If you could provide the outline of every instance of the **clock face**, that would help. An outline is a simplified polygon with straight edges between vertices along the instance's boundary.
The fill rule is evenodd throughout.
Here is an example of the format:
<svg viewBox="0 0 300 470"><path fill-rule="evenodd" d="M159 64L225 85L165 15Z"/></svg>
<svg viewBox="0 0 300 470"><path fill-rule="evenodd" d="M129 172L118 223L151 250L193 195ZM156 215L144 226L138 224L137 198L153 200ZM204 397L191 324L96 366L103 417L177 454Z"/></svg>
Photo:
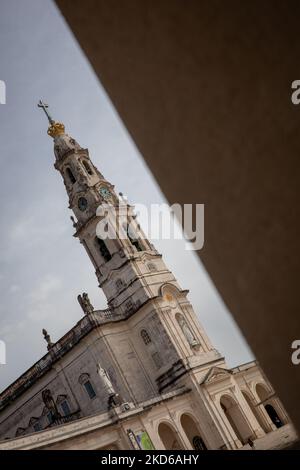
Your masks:
<svg viewBox="0 0 300 470"><path fill-rule="evenodd" d="M87 199L83 197L80 197L78 200L78 207L81 211L85 211L88 205Z"/></svg>
<svg viewBox="0 0 300 470"><path fill-rule="evenodd" d="M99 191L101 195L104 199L107 199L111 197L112 196L109 190L105 187L101 187Z"/></svg>

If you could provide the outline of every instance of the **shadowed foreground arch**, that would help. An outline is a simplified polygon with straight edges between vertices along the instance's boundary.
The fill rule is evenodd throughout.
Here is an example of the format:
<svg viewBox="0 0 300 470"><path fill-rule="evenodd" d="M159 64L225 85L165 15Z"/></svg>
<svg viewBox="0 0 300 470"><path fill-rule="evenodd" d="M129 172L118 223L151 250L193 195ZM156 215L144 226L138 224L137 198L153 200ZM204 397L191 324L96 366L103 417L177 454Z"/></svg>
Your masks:
<svg viewBox="0 0 300 470"><path fill-rule="evenodd" d="M168 424L164 422L165 423L160 423L159 427L158 428L158 433L161 440L166 450L183 450L183 447L179 441L179 440L176 433L172 427Z"/></svg>

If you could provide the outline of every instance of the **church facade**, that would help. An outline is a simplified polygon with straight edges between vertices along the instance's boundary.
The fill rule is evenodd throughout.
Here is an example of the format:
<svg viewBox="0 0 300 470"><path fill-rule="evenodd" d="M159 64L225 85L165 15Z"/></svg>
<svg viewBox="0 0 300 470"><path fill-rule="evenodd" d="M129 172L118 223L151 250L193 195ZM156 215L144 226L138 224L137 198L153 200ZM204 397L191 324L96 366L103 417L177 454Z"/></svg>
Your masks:
<svg viewBox="0 0 300 470"><path fill-rule="evenodd" d="M43 331L47 346L47 354L0 394L0 449L193 449L197 450L250 448L258 442L272 442L266 438L281 428L290 429L287 413L256 361L231 369L227 367L224 357L214 348L199 321L187 296L188 292L182 289L151 242L143 236L132 208L103 176L92 162L86 149L65 133L64 125L53 120L47 112L46 105L40 103L49 120L48 134L54 139L55 167L61 175L68 194L75 234L86 251L94 267L99 284L107 299L108 309L95 311L86 292L77 297L85 316L58 341L53 343L47 331ZM104 239L99 237L98 226L105 211L109 226L118 225L117 236ZM111 213L103 210L108 207L114 208Z"/></svg>

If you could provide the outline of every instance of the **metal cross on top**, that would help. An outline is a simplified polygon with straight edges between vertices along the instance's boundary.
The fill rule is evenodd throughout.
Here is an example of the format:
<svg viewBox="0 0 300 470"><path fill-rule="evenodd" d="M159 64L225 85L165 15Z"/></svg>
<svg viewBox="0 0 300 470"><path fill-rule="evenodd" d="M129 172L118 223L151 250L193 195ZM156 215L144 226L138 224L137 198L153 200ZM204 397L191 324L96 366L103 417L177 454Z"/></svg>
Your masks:
<svg viewBox="0 0 300 470"><path fill-rule="evenodd" d="M49 122L51 125L55 123L55 122L50 115L47 110L47 109L49 106L49 105L45 103L41 100L40 100L38 104L38 107L42 108L45 113L47 117Z"/></svg>

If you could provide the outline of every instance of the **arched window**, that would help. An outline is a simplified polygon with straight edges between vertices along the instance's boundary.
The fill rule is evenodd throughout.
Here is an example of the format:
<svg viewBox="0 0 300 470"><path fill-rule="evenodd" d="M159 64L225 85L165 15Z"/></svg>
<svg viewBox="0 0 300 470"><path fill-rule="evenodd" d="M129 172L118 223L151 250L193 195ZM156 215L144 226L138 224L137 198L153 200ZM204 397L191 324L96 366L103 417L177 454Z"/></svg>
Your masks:
<svg viewBox="0 0 300 470"><path fill-rule="evenodd" d="M66 172L71 183L74 184L76 181L76 179L73 173L69 167L67 167Z"/></svg>
<svg viewBox="0 0 300 470"><path fill-rule="evenodd" d="M89 381L89 377L90 377L88 373L85 373L81 374L78 380L78 381L82 386L88 379Z"/></svg>
<svg viewBox="0 0 300 470"><path fill-rule="evenodd" d="M96 242L98 246L100 252L102 256L106 262L110 260L111 260L112 257L109 251L105 242L101 239L97 237L96 238Z"/></svg>
<svg viewBox="0 0 300 470"><path fill-rule="evenodd" d="M92 399L95 397L96 397L96 393L90 380L89 375L90 374L84 373L79 377L79 382L83 387L91 400Z"/></svg>
<svg viewBox="0 0 300 470"><path fill-rule="evenodd" d="M90 165L89 164L86 160L82 160L82 163L86 171L90 176L91 174L92 176L93 172Z"/></svg>
<svg viewBox="0 0 300 470"><path fill-rule="evenodd" d="M83 385L90 399L93 399L96 395L96 393L90 381L88 381L90 380L86 381Z"/></svg>
<svg viewBox="0 0 300 470"><path fill-rule="evenodd" d="M140 333L144 343L146 345L152 342L151 338L148 332L146 332L148 331L144 329L140 331L142 332Z"/></svg>
<svg viewBox="0 0 300 470"><path fill-rule="evenodd" d="M58 395L58 396L56 400L56 404L59 405L67 398L67 395L63 394L62 394Z"/></svg>
<svg viewBox="0 0 300 470"><path fill-rule="evenodd" d="M60 406L61 409L64 416L69 416L67 415L71 414L71 413L69 405L67 398L67 395L58 395L56 402L57 405Z"/></svg>
<svg viewBox="0 0 300 470"><path fill-rule="evenodd" d="M143 251L139 240L137 235L134 230L130 224L128 224L126 228L126 230L127 236L132 245L138 250L136 251Z"/></svg>
<svg viewBox="0 0 300 470"><path fill-rule="evenodd" d="M67 400L65 400L61 402L60 406L62 411L65 417L66 416L67 416L71 414L70 408Z"/></svg>

